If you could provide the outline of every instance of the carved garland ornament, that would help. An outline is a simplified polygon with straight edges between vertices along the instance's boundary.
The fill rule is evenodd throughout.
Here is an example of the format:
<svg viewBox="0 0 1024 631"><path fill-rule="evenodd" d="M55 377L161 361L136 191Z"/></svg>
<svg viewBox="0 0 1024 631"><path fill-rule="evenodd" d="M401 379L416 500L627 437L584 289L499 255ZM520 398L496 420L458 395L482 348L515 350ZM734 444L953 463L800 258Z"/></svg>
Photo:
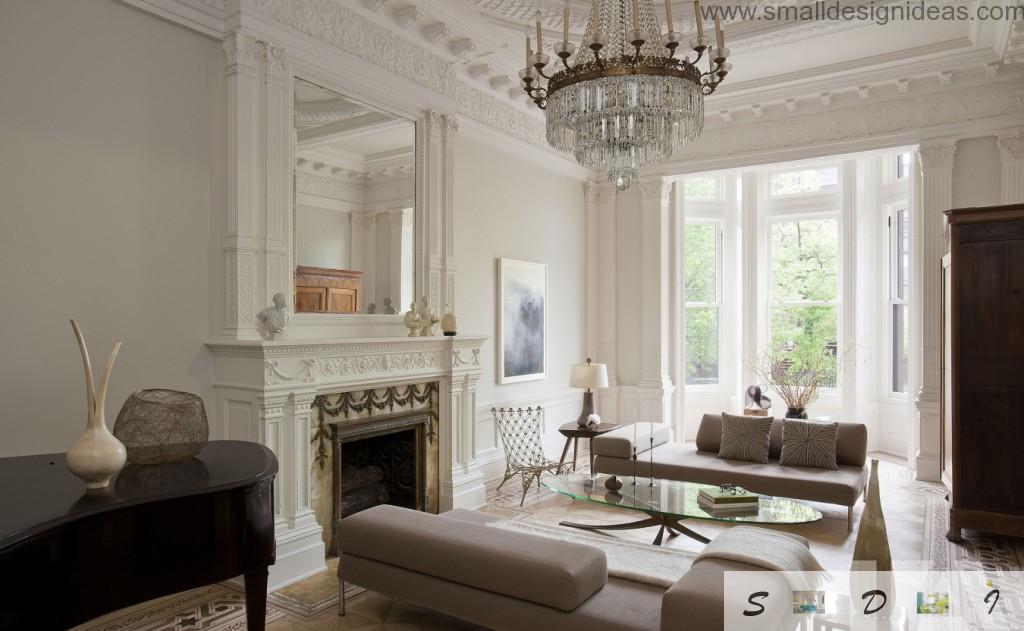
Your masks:
<svg viewBox="0 0 1024 631"><path fill-rule="evenodd" d="M316 445L315 463L323 469L326 464L328 446L331 440L330 431L327 426L326 417L335 418L342 414L346 419L351 415L375 410L392 412L397 408L410 407L414 404L429 404L428 411L432 422L427 429L427 439L432 443L436 435L435 424L438 419L438 403L436 399L439 387L435 381L419 385L394 386L385 388L371 389L360 392L346 392L335 395L319 395L313 400L312 408L318 411L317 420L317 428L312 437L311 443Z"/></svg>

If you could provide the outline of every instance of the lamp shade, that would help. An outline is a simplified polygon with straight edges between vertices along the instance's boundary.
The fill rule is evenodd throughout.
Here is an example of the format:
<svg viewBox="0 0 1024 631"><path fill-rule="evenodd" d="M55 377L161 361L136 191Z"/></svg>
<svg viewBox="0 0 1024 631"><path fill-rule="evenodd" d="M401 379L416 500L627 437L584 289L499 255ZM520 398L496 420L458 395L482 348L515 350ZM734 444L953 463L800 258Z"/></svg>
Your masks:
<svg viewBox="0 0 1024 631"><path fill-rule="evenodd" d="M570 386L577 388L596 389L608 387L608 378L606 364L598 363L591 363L588 359L587 363L574 365L572 366L570 378Z"/></svg>

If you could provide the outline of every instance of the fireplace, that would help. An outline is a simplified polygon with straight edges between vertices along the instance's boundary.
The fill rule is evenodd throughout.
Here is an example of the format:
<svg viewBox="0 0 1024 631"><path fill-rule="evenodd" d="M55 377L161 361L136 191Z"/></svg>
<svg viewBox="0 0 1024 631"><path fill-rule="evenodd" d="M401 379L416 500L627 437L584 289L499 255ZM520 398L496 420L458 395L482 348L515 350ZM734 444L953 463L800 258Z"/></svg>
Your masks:
<svg viewBox="0 0 1024 631"><path fill-rule="evenodd" d="M430 411L415 411L330 423L332 448L332 519L331 536L327 544L328 555L337 555L336 525L339 519L380 504L389 504L417 510L437 512L437 472L436 443Z"/></svg>

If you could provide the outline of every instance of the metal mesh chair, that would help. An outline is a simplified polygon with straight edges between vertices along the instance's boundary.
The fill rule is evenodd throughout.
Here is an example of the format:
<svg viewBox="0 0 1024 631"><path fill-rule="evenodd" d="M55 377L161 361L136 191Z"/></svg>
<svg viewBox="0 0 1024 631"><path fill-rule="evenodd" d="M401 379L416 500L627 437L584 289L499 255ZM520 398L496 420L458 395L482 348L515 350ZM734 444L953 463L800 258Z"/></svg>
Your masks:
<svg viewBox="0 0 1024 631"><path fill-rule="evenodd" d="M542 407L532 408L491 408L503 444L506 462L506 469L502 482L498 485L498 490L510 479L517 475L522 475L523 493L520 506L525 502L525 496L535 479L539 490L541 475L546 472L560 473L560 464L546 458L543 449L541 426L542 422Z"/></svg>

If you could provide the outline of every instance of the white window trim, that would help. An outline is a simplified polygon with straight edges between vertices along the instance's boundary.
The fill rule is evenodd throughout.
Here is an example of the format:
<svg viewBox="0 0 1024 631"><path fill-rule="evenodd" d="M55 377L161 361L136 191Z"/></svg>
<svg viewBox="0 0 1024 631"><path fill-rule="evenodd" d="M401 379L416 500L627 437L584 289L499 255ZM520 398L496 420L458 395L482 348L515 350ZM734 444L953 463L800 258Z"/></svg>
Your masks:
<svg viewBox="0 0 1024 631"><path fill-rule="evenodd" d="M841 162L829 161L827 162L815 162L803 164L790 165L785 168L779 168L763 171L764 187L763 199L769 202L773 200L791 203L795 200L820 198L838 196L842 195L844 184L844 170ZM804 171L822 170L834 167L837 171L837 184L835 190L799 192L774 194L771 190L771 180L776 175Z"/></svg>
<svg viewBox="0 0 1024 631"><path fill-rule="evenodd" d="M911 299L909 295L901 299L895 298L894 286L896 275L894 260L896 249L896 241L893 237L896 221L896 214L900 209L910 213L910 201L908 197L901 200L893 201L883 204L883 229L886 236L886 244L884 250L884 284L885 298L882 302L883 310L883 335L884 381L882 385L882 397L894 401L905 402L909 399L910 391L909 374L907 392L895 392L892 387L893 381L894 334L893 317L893 309L895 304L904 304L909 310Z"/></svg>
<svg viewBox="0 0 1024 631"><path fill-rule="evenodd" d="M724 325L723 314L723 295L724 291L723 278L725 253L724 232L724 221L720 218L695 217L684 219L684 230L692 225L714 225L716 246L715 275L715 303L686 301L685 293L683 297L683 335L683 387L690 391L719 391L723 386L724 377L723 372L724 358L723 329ZM713 384L688 384L686 373L686 344L685 333L686 311L691 308L710 308L718 309L718 328L717 345L719 363L718 368L717 382ZM685 280L681 289L685 292ZM683 238L685 244L685 232Z"/></svg>
<svg viewBox="0 0 1024 631"><path fill-rule="evenodd" d="M765 292L766 298L759 312L763 322L760 349L770 349L772 338L771 324L773 311L776 307L785 306L803 307L808 306L827 306L835 308L837 328L837 353L844 354L845 329L844 298L845 294L846 214L840 205L839 209L821 210L823 209L786 213L776 213L764 218L763 228L760 232L765 254L762 277L766 279ZM771 229L773 224L797 221L809 221L822 219L836 220L837 226L837 298L833 301L775 301L773 295L773 287ZM846 376L843 361L839 361L835 388L821 388L819 397L840 398L843 394L843 386ZM840 169L840 181L842 182L844 171Z"/></svg>

